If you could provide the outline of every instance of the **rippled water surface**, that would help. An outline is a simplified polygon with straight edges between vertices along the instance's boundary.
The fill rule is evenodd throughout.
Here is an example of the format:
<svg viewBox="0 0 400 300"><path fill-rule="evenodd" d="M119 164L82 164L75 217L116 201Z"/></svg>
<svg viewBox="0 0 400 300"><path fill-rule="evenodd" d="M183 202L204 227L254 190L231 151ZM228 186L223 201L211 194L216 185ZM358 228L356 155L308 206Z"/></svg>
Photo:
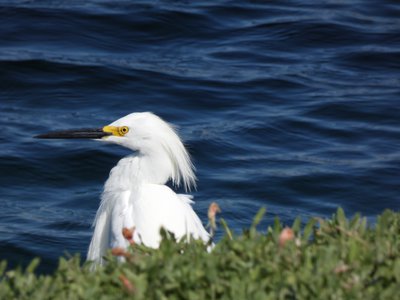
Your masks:
<svg viewBox="0 0 400 300"><path fill-rule="evenodd" d="M111 167L130 151L90 141L46 141L32 139L34 135L50 130L101 126L133 111L153 111L178 127L194 159L199 180L195 208L205 223L207 206L217 200L229 225L238 231L250 224L253 216L261 206L267 206L268 214L262 226L266 227L277 215L289 224L297 216L330 216L339 205L349 214L360 212L372 219L385 208L400 209L400 5L396 1L310 1L73 1L0 1L0 258L9 260L11 267L26 263L35 256L42 257L41 272L54 269L58 257L66 253L81 253L84 257L91 235L91 226L99 201L99 195Z"/></svg>

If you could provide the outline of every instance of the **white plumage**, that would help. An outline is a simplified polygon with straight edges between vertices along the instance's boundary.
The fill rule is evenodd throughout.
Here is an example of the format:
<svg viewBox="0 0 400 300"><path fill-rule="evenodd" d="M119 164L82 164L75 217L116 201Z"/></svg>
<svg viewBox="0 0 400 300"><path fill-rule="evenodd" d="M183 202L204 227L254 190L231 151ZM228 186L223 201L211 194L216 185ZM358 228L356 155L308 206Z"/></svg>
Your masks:
<svg viewBox="0 0 400 300"><path fill-rule="evenodd" d="M138 244L142 243L147 246L157 248L160 242L159 228L163 227L174 234L177 239L187 236L207 242L210 237L196 214L191 207L192 202L191 196L178 194L165 185L170 179L177 187L181 184L188 190L195 186L195 176L190 158L185 148L173 127L154 114L146 112L147 113L133 113L122 118L105 127L104 131L113 133L111 135L103 137L99 140L121 145L135 151L133 155L121 159L111 171L108 179L105 184L99 208L97 212L94 224L94 231L87 255L87 260L103 263L103 256L110 247L127 247L129 243L122 235L122 229L135 227L133 240ZM125 132L120 132L123 127Z"/></svg>

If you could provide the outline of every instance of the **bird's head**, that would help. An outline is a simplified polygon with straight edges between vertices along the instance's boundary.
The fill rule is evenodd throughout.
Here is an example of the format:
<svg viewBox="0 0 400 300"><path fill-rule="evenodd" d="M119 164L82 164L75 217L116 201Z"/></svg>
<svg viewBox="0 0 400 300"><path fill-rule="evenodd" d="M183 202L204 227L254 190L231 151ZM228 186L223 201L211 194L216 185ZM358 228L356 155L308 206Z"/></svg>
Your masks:
<svg viewBox="0 0 400 300"><path fill-rule="evenodd" d="M133 113L123 117L102 128L102 131L108 134L101 138L101 141L117 144L141 153L141 154L145 155L164 150L165 147L182 144L178 136L172 126L164 121L159 117L152 113L146 112L140 113Z"/></svg>
<svg viewBox="0 0 400 300"><path fill-rule="evenodd" d="M66 138L87 138L120 145L138 152L142 156L151 158L158 158L170 160L171 172L170 176L173 182L178 186L182 183L187 190L195 186L196 178L194 172L194 168L189 155L173 126L164 121L159 117L152 113L148 112L132 113L117 120L108 125L98 129L87 129L60 131L35 136L38 138L55 139Z"/></svg>

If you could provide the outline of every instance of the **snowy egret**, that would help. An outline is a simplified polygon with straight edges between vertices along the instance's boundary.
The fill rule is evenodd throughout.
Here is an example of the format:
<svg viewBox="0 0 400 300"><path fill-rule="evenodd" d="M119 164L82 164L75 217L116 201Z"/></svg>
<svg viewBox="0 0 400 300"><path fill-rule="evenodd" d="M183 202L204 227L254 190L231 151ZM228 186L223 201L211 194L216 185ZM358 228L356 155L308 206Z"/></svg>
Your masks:
<svg viewBox="0 0 400 300"><path fill-rule="evenodd" d="M182 184L187 192L197 184L194 169L189 155L173 127L151 112L131 113L100 129L87 129L60 131L40 135L36 137L49 139L86 138L117 144L133 150L134 154L121 159L116 166L112 169L104 187L99 208L94 221L94 231L87 255L88 260L102 263L104 255L109 248L121 247L126 248L129 244L122 234L124 228L134 228L133 241L138 244L142 243L148 247L158 248L161 238L159 234L161 227L173 233L177 239L186 238L202 239L205 243L209 241L210 236L203 226L199 218L192 208L192 196L183 194L177 194L165 184L170 180L177 186Z"/></svg>

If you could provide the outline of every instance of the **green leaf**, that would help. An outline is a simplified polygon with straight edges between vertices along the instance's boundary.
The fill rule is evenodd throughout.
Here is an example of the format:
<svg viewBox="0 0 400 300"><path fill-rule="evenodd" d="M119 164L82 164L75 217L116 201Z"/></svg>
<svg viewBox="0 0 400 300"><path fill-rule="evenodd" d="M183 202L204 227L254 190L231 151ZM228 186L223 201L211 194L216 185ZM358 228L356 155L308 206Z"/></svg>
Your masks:
<svg viewBox="0 0 400 300"><path fill-rule="evenodd" d="M301 217L296 217L296 218L293 223L291 229L292 227L292 229L296 234L300 231L301 227Z"/></svg>
<svg viewBox="0 0 400 300"><path fill-rule="evenodd" d="M256 215L253 219L253 221L251 227L255 229L257 226L261 221L266 212L266 208L265 207L261 207L263 208L260 208Z"/></svg>
<svg viewBox="0 0 400 300"><path fill-rule="evenodd" d="M314 227L317 222L317 219L313 218L311 218L306 225L304 229L302 237L303 241L307 242L310 238L312 233L313 233Z"/></svg>
<svg viewBox="0 0 400 300"><path fill-rule="evenodd" d="M223 218L220 218L220 223L224 229L225 231L225 232L231 241L233 238L233 237L232 233L229 228L226 222Z"/></svg>
<svg viewBox="0 0 400 300"><path fill-rule="evenodd" d="M27 267L26 269L26 273L33 273L39 264L40 262L40 258L34 258Z"/></svg>
<svg viewBox="0 0 400 300"><path fill-rule="evenodd" d="M339 225L344 228L347 228L347 222L345 214L342 208L340 206L337 210L336 215L336 219Z"/></svg>

